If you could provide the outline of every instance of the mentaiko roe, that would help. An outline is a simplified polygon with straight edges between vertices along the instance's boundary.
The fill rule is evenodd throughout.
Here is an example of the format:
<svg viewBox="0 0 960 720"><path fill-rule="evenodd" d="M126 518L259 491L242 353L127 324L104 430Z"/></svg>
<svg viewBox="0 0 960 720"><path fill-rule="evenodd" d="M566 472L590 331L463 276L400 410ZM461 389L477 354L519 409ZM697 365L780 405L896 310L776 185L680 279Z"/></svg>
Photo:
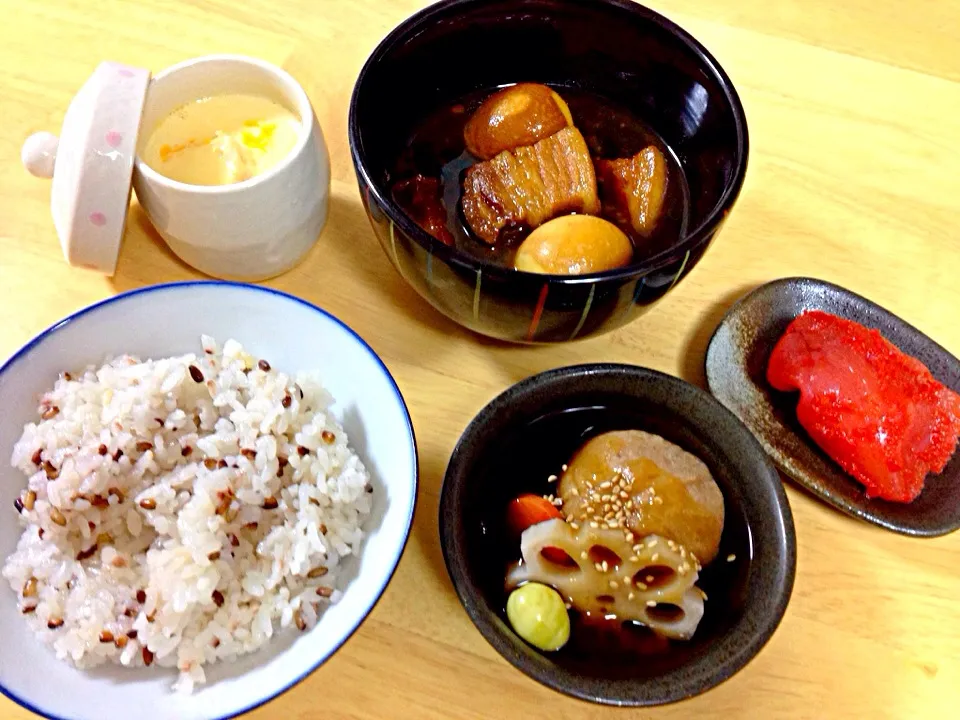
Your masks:
<svg viewBox="0 0 960 720"><path fill-rule="evenodd" d="M776 390L801 392L796 414L800 423L818 445L847 472L865 486L867 497L909 503L921 493L927 474L941 472L955 451L960 430L960 395L940 384L920 361L903 353L875 330L821 311L807 311L792 321L771 354L767 370L768 381Z"/></svg>

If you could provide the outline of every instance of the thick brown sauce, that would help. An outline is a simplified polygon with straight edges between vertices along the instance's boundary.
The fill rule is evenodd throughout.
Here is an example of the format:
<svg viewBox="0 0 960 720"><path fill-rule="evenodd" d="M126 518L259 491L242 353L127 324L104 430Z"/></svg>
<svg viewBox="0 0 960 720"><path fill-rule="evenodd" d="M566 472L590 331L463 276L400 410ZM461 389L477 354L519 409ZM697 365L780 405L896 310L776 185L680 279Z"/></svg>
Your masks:
<svg viewBox="0 0 960 720"><path fill-rule="evenodd" d="M475 236L464 218L460 204L464 171L478 161L465 148L463 128L472 113L495 89L475 93L452 105L447 105L431 113L415 128L390 180L392 184L417 175L439 179L446 218L446 226L452 236L454 247L485 262L496 262L512 267L515 250L531 230L527 228L505 230L496 246L490 247ZM574 123L584 136L593 158L613 159L633 156L649 145L658 146L667 161L667 186L662 215L649 239L629 232L634 247L634 262L639 262L675 244L686 231L689 190L680 165L673 153L652 129L631 112L597 95L564 88L556 88L569 106Z"/></svg>

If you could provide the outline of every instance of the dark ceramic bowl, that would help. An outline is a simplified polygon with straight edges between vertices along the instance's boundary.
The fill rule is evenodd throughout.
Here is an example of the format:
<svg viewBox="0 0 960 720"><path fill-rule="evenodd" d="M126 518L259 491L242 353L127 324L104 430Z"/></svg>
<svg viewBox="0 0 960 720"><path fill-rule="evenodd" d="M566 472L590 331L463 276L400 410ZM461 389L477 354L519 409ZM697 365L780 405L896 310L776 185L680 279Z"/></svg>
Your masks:
<svg viewBox="0 0 960 720"><path fill-rule="evenodd" d="M557 369L524 380L490 402L467 427L453 453L443 483L440 508L440 534L446 565L462 604L481 633L505 659L534 679L559 691L594 702L636 706L665 704L707 691L743 668L772 636L785 611L793 586L796 561L795 535L791 512L779 476L758 442L733 414L702 390L673 377L639 367L597 363ZM518 558L519 549L507 537L503 518L508 501L523 492L553 492L546 478L566 461L587 437L613 429L639 429L658 434L704 460L724 495L726 516L718 558L704 568L698 584L708 595L704 617L692 639L642 653L620 655L615 662L602 662L601 655L578 644L576 624L566 647L556 653L540 653L520 639L506 622L504 577L507 564Z"/></svg>
<svg viewBox="0 0 960 720"><path fill-rule="evenodd" d="M630 322L685 277L702 257L740 193L747 164L748 144L745 114L732 83L708 51L682 29L651 10L627 0L443 0L412 16L388 35L369 57L356 83L350 107L349 140L362 197L378 239L397 271L435 308L463 326L485 335L513 342L561 342L609 331ZM528 80L591 91L622 105L647 122L675 153L684 170L692 199L686 233L665 250L643 262L615 270L575 277L532 274L481 261L436 240L411 221L391 197L391 173L417 122L434 109L457 101L469 92Z"/></svg>

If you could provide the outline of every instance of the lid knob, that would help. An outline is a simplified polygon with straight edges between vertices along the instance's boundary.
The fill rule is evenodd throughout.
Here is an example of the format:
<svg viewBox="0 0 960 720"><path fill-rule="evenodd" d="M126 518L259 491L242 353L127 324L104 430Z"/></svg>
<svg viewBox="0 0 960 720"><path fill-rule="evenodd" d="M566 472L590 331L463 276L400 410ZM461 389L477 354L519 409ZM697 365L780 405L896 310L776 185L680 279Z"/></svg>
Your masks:
<svg viewBox="0 0 960 720"><path fill-rule="evenodd" d="M34 176L48 179L53 177L59 139L49 132L38 132L26 138L21 153L21 160L26 169Z"/></svg>

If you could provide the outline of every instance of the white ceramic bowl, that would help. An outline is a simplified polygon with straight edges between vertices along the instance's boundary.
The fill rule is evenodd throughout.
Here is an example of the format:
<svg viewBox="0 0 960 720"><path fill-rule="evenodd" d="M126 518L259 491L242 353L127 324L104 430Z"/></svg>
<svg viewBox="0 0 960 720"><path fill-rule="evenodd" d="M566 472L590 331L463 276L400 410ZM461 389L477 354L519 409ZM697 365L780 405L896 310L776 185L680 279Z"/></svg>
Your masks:
<svg viewBox="0 0 960 720"><path fill-rule="evenodd" d="M25 477L9 465L12 449L26 422L34 420L39 394L52 386L60 371L104 361L108 355L127 353L157 357L199 350L200 334L211 334L221 342L233 336L255 356L266 357L275 368L287 371L319 369L324 384L335 396L337 415L379 489L366 540L341 601L328 608L312 631L276 634L268 646L232 664L207 666L208 682L187 697L171 691L176 669L103 667L84 673L61 661L34 637L19 613L16 594L0 579L0 692L42 716L75 720L106 720L135 717L139 720L188 720L232 717L258 706L294 685L330 657L361 624L389 583L409 534L416 498L418 466L414 433L401 393L382 361L358 335L330 314L292 296L261 287L217 281L200 281L153 286L123 294L86 308L41 333L0 368L0 559L12 553L21 531L12 504L25 485Z"/></svg>
<svg viewBox="0 0 960 720"><path fill-rule="evenodd" d="M285 105L301 120L300 141L280 163L263 174L232 185L202 186L176 182L151 168L137 155L132 178L138 201L161 236L180 258L203 273L216 277L253 282L281 274L297 264L318 239L327 219L330 189L330 159L323 134L305 90L285 70L258 59L234 55L213 55L187 60L158 73L150 83L144 107L139 142L141 149L160 120L181 106L201 98L219 94L250 93L263 96Z"/></svg>

